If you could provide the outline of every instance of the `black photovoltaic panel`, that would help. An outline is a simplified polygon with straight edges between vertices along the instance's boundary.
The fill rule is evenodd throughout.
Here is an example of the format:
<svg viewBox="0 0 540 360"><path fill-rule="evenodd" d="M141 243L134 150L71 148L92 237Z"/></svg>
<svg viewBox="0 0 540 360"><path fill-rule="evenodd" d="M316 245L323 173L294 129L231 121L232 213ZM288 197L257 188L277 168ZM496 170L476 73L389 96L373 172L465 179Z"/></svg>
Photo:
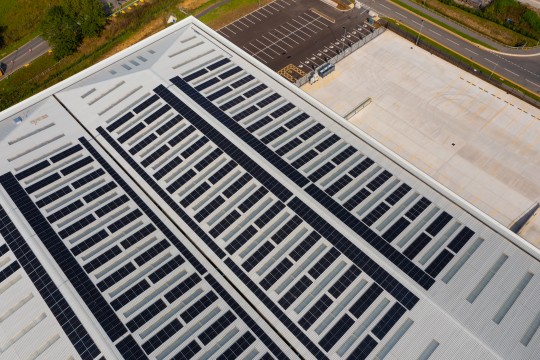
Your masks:
<svg viewBox="0 0 540 360"><path fill-rule="evenodd" d="M357 301L353 304L349 310L356 318L360 318L360 317L382 293L384 291L381 287L374 283L367 289Z"/></svg>
<svg viewBox="0 0 540 360"><path fill-rule="evenodd" d="M239 121L252 114L256 112L259 109L254 105L252 106L251 106L237 114L233 116L233 118L235 121Z"/></svg>
<svg viewBox="0 0 540 360"><path fill-rule="evenodd" d="M96 179L104 174L104 170L100 168L80 178L72 183L73 188L77 189Z"/></svg>
<svg viewBox="0 0 540 360"><path fill-rule="evenodd" d="M218 295L230 306L235 313L265 345L271 350L273 355L279 359L288 359L286 355L260 327L250 316L234 299L215 279L204 267L197 259L174 235L149 208L135 192L124 181L89 143L86 139L80 138L81 142L127 194L139 207L156 225L165 236L195 268L204 278ZM159 187L134 161L110 136L103 128L97 128L98 132L107 140L124 159L142 175L144 180L156 189L161 197L168 200L169 205L179 209L181 208L169 197ZM180 284L178 288L165 295L166 300L171 302L181 294L181 287L186 287L186 282ZM193 228L199 237L209 244L212 242L206 233L200 229ZM199 274L193 274L191 287L201 280ZM224 253L218 248L214 246L217 255L222 258ZM188 220L188 226L195 225L190 223L189 218L183 216L183 219Z"/></svg>
<svg viewBox="0 0 540 360"><path fill-rule="evenodd" d="M5 251L11 248L17 260L14 264L21 264L23 268L73 345L79 354L83 359L95 359L100 353L100 351L74 312L56 286L33 252L7 214L4 209L0 206L0 233L9 246L5 245L1 248ZM3 185L7 183L2 182Z"/></svg>
<svg viewBox="0 0 540 360"><path fill-rule="evenodd" d="M196 85L196 90L201 91L219 82L220 80L216 77L215 77L208 80L197 86Z"/></svg>
<svg viewBox="0 0 540 360"><path fill-rule="evenodd" d="M36 204L40 208L45 206L57 200L65 195L69 194L72 190L70 186L66 186L59 189L40 199Z"/></svg>
<svg viewBox="0 0 540 360"><path fill-rule="evenodd" d="M196 71L189 75L184 78L187 81L191 81L203 75L209 71L205 69L201 69L201 70Z"/></svg>
<svg viewBox="0 0 540 360"><path fill-rule="evenodd" d="M237 66L233 68L229 70L228 70L223 73L219 75L219 78L223 80L243 70L239 67ZM187 80L185 81L189 81L191 80Z"/></svg>
<svg viewBox="0 0 540 360"><path fill-rule="evenodd" d="M246 99L244 97L240 95L230 100L226 103L220 106L220 109L224 111L225 111L233 107L241 102Z"/></svg>
<svg viewBox="0 0 540 360"><path fill-rule="evenodd" d="M164 105L153 113L144 119L144 122L148 125L149 125L155 121L167 112L170 108L170 106L166 104L167 105Z"/></svg>
<svg viewBox="0 0 540 360"><path fill-rule="evenodd" d="M357 152L359 151L352 146L349 146L349 147L342 151L332 159L332 162L337 165L341 164L342 163L348 159Z"/></svg>
<svg viewBox="0 0 540 360"><path fill-rule="evenodd" d="M156 132L158 135L162 135L169 130L179 123L180 123L182 119L181 116L177 115L167 122L159 127L156 131Z"/></svg>
<svg viewBox="0 0 540 360"><path fill-rule="evenodd" d="M305 330L309 329L320 317L333 303L333 300L329 298L325 293L305 314L300 320L299 323Z"/></svg>
<svg viewBox="0 0 540 360"><path fill-rule="evenodd" d="M44 169L50 165L50 163L48 160L44 160L16 174L16 179L21 180L39 171Z"/></svg>
<svg viewBox="0 0 540 360"><path fill-rule="evenodd" d="M53 174L46 177L34 183L26 188L26 191L30 194L60 179L60 175L57 173L53 173Z"/></svg>
<svg viewBox="0 0 540 360"><path fill-rule="evenodd" d="M319 217L308 211L304 204L297 204L298 199L294 198L288 204L296 204L290 208L299 214L311 226L318 222L317 231L325 233L327 237L340 251L344 251L346 256L365 269L367 275L371 277L407 307L412 308L418 299L374 262L361 252L332 227ZM276 190L276 185L282 185L239 150L219 132L214 129L203 119L162 86L155 91L188 121L218 146L230 155L276 195L280 197L281 193ZM125 156L126 161L149 183L166 202L202 239L219 257L224 258L223 252L187 214L146 174L140 170L138 166L129 156ZM241 277L250 290L280 319L318 357L325 357L314 344L304 339L304 335L299 334L295 324L284 318L275 305L251 279ZM121 154L126 153L102 128L97 129L103 137L107 141ZM291 292L292 288L280 299L281 303L287 306L294 301L296 293ZM212 105L212 109L206 108L210 113L214 112L218 116L222 116L222 121L236 122ZM225 258L225 264L236 274L244 274L242 270L233 262ZM241 244L235 245L236 239L232 239L227 249L228 252L237 250ZM231 212L222 221L226 221L226 228L232 222L226 219L236 212ZM294 287L301 295L301 287ZM297 249L290 253L293 258ZM207 216L200 216L199 222ZM274 154L275 158L281 160L278 156Z"/></svg>
<svg viewBox="0 0 540 360"><path fill-rule="evenodd" d="M198 336L198 337L204 345L206 345L221 332L236 320L236 316L230 311L229 311L216 320Z"/></svg>
<svg viewBox="0 0 540 360"><path fill-rule="evenodd" d="M152 133L140 141L131 148L130 151L131 154L134 155L152 143L157 137L158 136L153 133Z"/></svg>
<svg viewBox="0 0 540 360"><path fill-rule="evenodd" d="M433 280L413 263L352 215L314 185L310 185L306 189L307 193L333 212L339 218L347 224L364 239L380 250L382 254L391 259L405 272L427 289L433 284ZM282 185L264 170L257 165L255 172L250 158L246 156L221 134L212 128L207 122L183 103L173 94L162 86L155 89L159 95L183 116L219 146L226 149L229 154L238 157L239 163L270 190L276 189L276 185ZM337 231L311 209L298 199L294 198L287 203L293 210L327 239L332 239L335 246L348 252L347 256L354 260L360 256L369 259L370 263L376 264L353 245L349 248L345 246L351 242L342 235L337 238L343 238L343 241L338 241L335 235ZM249 133L214 105L192 89L181 78L175 78L171 81L209 112L233 131L246 136L246 141L253 137ZM255 147L260 154L276 160L275 164L278 169L286 172L288 164L283 168L279 166L285 162L268 148ZM309 181L297 172L298 183L305 184ZM415 303L418 299L414 296L403 303ZM382 279L374 270L370 275ZM395 297L397 292L394 288L391 292ZM396 286L405 289L402 285L397 282ZM279 198L280 192L273 191ZM359 252L351 253L353 248Z"/></svg>
<svg viewBox="0 0 540 360"><path fill-rule="evenodd" d="M138 124L134 126L128 130L122 133L122 134L118 139L122 144L134 136L146 127L143 123L138 123Z"/></svg>
<svg viewBox="0 0 540 360"><path fill-rule="evenodd" d="M134 108L133 111L136 115L137 114L141 112L159 99L159 97L155 94L150 97Z"/></svg>
<svg viewBox="0 0 540 360"><path fill-rule="evenodd" d="M130 112L124 115L120 118L107 127L107 130L112 132L126 123L132 118L134 117L134 113Z"/></svg>
<svg viewBox="0 0 540 360"><path fill-rule="evenodd" d="M158 194L192 229L210 248L220 258L224 258L225 254L214 242L180 207L176 202L174 202L160 186L146 174L142 168L131 158L126 153L103 128L96 129L103 137L119 154L123 155L124 159L140 174L146 182L156 190ZM259 286L246 277L244 281L253 293L291 330L306 347L315 356L319 359L327 359L326 355L304 334L297 331L299 329L259 287ZM258 325L252 320L249 317L242 308L237 305L234 306L230 304L235 302L227 292L223 290L220 294L246 323L254 332L272 351L275 356L282 358L277 354L283 354L280 349L275 346L270 338L265 333L260 330L254 330ZM229 259L225 259L225 265L229 267L233 273L238 274L244 273L236 264ZM222 287L215 280L211 281L212 277L209 275L205 277L216 290Z"/></svg>
<svg viewBox="0 0 540 360"><path fill-rule="evenodd" d="M238 80L231 84L231 87L236 89L244 84L245 84L254 79L255 78L251 75L248 75L242 78L243 79Z"/></svg>
<svg viewBox="0 0 540 360"><path fill-rule="evenodd" d="M385 241L391 242L397 238L410 224L409 220L403 217L399 219L386 230L382 236Z"/></svg>
<svg viewBox="0 0 540 360"><path fill-rule="evenodd" d="M379 321L372 330L372 332L377 338L382 339L394 325L398 322L401 317L406 311L406 309L398 303L395 303L388 311Z"/></svg>
<svg viewBox="0 0 540 360"><path fill-rule="evenodd" d="M366 359L373 350L378 344L378 343L374 338L369 335L367 335L360 343L350 355L347 359L348 360L362 360Z"/></svg>
<svg viewBox="0 0 540 360"><path fill-rule="evenodd" d="M407 248L403 253L406 256L410 259L412 259L418 255L432 239L430 236L424 233L421 233Z"/></svg>
<svg viewBox="0 0 540 360"><path fill-rule="evenodd" d="M285 258L277 265L268 274L260 283L263 288L267 290L279 280L285 272L286 272L292 267L293 263L287 258Z"/></svg>
<svg viewBox="0 0 540 360"><path fill-rule="evenodd" d="M230 62L230 59L226 58L219 60L216 62L208 66L207 65L207 69L211 71L216 69Z"/></svg>
<svg viewBox="0 0 540 360"><path fill-rule="evenodd" d="M263 90L267 88L268 87L264 84L260 84L255 87L247 91L243 94L246 98L249 98L255 95Z"/></svg>
<svg viewBox="0 0 540 360"><path fill-rule="evenodd" d="M354 324L356 322L347 314L342 316L328 332L319 342L320 346L328 352Z"/></svg>
<svg viewBox="0 0 540 360"><path fill-rule="evenodd" d="M423 197L414 204L405 214L405 215L409 220L413 221L432 203L427 198Z"/></svg>
<svg viewBox="0 0 540 360"><path fill-rule="evenodd" d="M352 265L332 286L328 291L334 298L338 298L345 290L362 272L358 267Z"/></svg>
<svg viewBox="0 0 540 360"><path fill-rule="evenodd" d="M447 247L455 253L459 252L464 245L471 239L474 234L474 231L465 226L451 241Z"/></svg>
<svg viewBox="0 0 540 360"><path fill-rule="evenodd" d="M232 91L232 88L227 86L215 92L208 96L209 101L213 101L226 94Z"/></svg>
<svg viewBox="0 0 540 360"><path fill-rule="evenodd" d="M443 212L427 227L425 231L431 236L435 236L449 223L452 218L453 217L446 212Z"/></svg>
<svg viewBox="0 0 540 360"><path fill-rule="evenodd" d="M441 272L452 259L454 256L451 252L446 249L445 249L427 266L426 271L430 276L435 277Z"/></svg>
<svg viewBox="0 0 540 360"><path fill-rule="evenodd" d="M51 254L57 263L66 275L78 293L88 306L109 337L113 342L119 339L127 330L107 303L98 290L85 273L59 237L45 219L41 213L15 178L10 172L0 176L0 182L23 215L27 219L32 219L29 222L36 234ZM19 248L24 249L24 240L21 236L16 244L15 252ZM20 254L21 257L27 257L31 252L29 249ZM48 296L44 293L44 297L47 301ZM41 274L47 274L44 269ZM32 266L32 273L37 273L33 270ZM62 308L62 313L66 310Z"/></svg>

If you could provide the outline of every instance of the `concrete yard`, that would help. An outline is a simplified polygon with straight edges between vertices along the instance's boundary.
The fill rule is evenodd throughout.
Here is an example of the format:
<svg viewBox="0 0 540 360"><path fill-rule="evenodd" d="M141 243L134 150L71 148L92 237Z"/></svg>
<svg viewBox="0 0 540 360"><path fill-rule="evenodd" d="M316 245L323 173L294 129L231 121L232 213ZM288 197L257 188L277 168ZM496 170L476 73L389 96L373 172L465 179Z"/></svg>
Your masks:
<svg viewBox="0 0 540 360"><path fill-rule="evenodd" d="M312 85L306 84L302 89L344 117L369 97L373 100L368 106L349 119L352 123L469 202L507 227L540 200L540 110L418 48L390 31L387 31L336 65L336 72ZM519 233L523 237L540 248L540 216L538 212Z"/></svg>

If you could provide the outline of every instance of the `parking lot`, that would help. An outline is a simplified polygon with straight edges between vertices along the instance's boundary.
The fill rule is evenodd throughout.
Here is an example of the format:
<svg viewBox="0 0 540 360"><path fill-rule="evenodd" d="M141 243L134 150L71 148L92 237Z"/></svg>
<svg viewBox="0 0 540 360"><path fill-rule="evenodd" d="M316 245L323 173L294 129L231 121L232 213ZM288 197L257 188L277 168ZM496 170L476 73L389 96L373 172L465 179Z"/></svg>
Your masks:
<svg viewBox="0 0 540 360"><path fill-rule="evenodd" d="M367 10L354 8L348 11L340 11L319 0L276 0L271 3L247 15L220 29L219 33L227 38L266 65L283 75L288 74L287 78L292 81L324 63L347 47L368 35L373 30L367 22Z"/></svg>

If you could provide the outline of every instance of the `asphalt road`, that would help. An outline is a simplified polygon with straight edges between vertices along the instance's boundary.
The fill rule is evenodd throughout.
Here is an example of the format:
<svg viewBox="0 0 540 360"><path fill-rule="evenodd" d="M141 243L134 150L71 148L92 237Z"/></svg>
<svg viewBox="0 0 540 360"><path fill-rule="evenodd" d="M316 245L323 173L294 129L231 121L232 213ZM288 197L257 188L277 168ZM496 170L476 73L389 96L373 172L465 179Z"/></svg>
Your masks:
<svg viewBox="0 0 540 360"><path fill-rule="evenodd" d="M388 1L374 0L363 0L361 3L383 16L393 18L410 27L418 31L449 48L495 72L516 83L536 93L540 93L540 53L538 50L530 52L522 51L522 55L534 55L532 56L523 56L520 54L512 54L506 55L489 51L472 44L458 36L452 34L427 21L422 21L420 17L401 8ZM454 23L449 24L455 27Z"/></svg>
<svg viewBox="0 0 540 360"><path fill-rule="evenodd" d="M6 74L2 78L9 76L10 74L44 54L47 53L50 48L48 43L45 40L38 36L4 58L0 60L0 62L5 63L7 66Z"/></svg>
<svg viewBox="0 0 540 360"><path fill-rule="evenodd" d="M42 37L38 36L4 58L0 60L0 62L7 64L7 70L5 76L0 77L0 81L22 67L48 52L50 48L47 42ZM109 9L108 3L110 2L113 6L112 12L124 6L136 0L99 0L104 4L105 10Z"/></svg>

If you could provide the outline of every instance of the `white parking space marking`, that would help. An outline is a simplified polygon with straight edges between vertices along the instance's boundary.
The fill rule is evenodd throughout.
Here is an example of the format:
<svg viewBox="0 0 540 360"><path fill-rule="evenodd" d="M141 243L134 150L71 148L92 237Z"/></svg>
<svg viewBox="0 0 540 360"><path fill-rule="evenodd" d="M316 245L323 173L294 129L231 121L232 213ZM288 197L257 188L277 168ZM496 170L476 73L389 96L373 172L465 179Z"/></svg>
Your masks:
<svg viewBox="0 0 540 360"><path fill-rule="evenodd" d="M273 10L277 12L281 11L280 10L278 7L272 6L274 3L271 3L267 5L269 7Z"/></svg>
<svg viewBox="0 0 540 360"><path fill-rule="evenodd" d="M254 13L251 14L247 16L251 16L258 20L259 22L262 21L261 19L254 15L256 14Z"/></svg>
<svg viewBox="0 0 540 360"><path fill-rule="evenodd" d="M234 26L236 28L240 31L243 31L243 29L233 23L231 23L230 26Z"/></svg>
<svg viewBox="0 0 540 360"><path fill-rule="evenodd" d="M277 32L284 38L287 38L287 36L277 29L273 29ZM299 42L295 41L292 37L288 37L289 39L290 40L295 43L297 44L301 44Z"/></svg>

